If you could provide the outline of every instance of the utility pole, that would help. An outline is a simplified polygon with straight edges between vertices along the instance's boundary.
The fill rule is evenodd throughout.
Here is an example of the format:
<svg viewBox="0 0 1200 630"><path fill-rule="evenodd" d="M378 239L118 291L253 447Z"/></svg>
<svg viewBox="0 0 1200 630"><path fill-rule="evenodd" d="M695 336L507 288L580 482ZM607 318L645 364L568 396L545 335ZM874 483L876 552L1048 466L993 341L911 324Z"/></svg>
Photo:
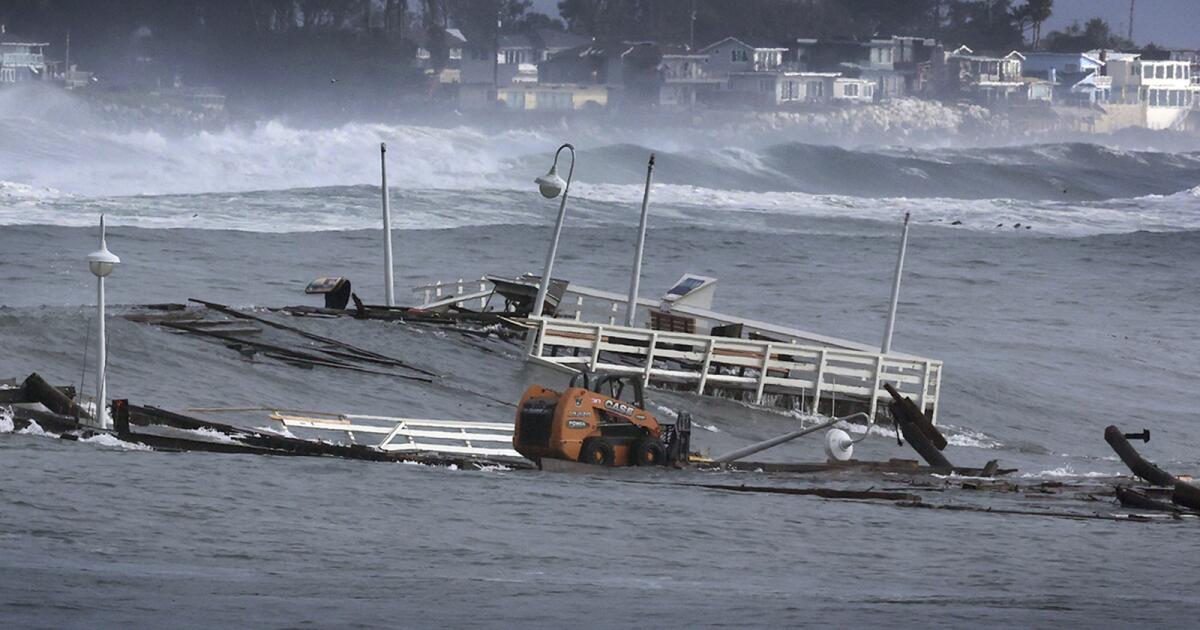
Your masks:
<svg viewBox="0 0 1200 630"><path fill-rule="evenodd" d="M1130 0L1130 8L1128 28L1128 35L1127 37L1132 43L1133 39L1134 20L1135 4L1136 0Z"/></svg>
<svg viewBox="0 0 1200 630"><path fill-rule="evenodd" d="M695 24L697 13L696 0L692 0L690 16L689 37L689 51L695 51Z"/></svg>
<svg viewBox="0 0 1200 630"><path fill-rule="evenodd" d="M498 73L499 39L502 26L501 12L502 4L501 0L496 0L496 27L494 32L492 62L493 60L493 88L491 98L493 102L498 98Z"/></svg>

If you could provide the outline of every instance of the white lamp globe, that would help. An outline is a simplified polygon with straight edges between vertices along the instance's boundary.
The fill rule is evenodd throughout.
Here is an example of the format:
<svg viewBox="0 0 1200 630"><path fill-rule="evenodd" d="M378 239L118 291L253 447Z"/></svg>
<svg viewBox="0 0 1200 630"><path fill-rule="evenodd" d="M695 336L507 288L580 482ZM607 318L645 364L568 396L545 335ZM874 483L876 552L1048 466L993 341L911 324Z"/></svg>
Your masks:
<svg viewBox="0 0 1200 630"><path fill-rule="evenodd" d="M552 167L546 175L539 177L534 181L539 185L539 190L543 196L549 199L557 197L566 186L565 182L557 173L556 165Z"/></svg>
<svg viewBox="0 0 1200 630"><path fill-rule="evenodd" d="M109 276L120 262L120 258L111 253L107 248L103 248L88 255L87 260L91 271L96 277L101 278Z"/></svg>

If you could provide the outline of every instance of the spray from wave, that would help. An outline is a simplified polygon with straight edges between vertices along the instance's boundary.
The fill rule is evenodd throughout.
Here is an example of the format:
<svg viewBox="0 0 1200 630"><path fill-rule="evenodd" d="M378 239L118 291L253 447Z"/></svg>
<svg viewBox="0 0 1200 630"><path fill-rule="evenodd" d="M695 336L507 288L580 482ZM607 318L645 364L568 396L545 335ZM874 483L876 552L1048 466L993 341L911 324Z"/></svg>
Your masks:
<svg viewBox="0 0 1200 630"><path fill-rule="evenodd" d="M780 229L774 217L826 217L891 221L907 210L923 221L979 229L1030 225L1045 233L1088 234L1142 230L1167 231L1200 229L1194 208L1200 179L1200 153L1133 151L1076 143L980 148L849 148L796 141L796 127L779 127L782 115L758 117L731 127L701 125L689 130L578 123L571 126L490 129L466 123L445 127L352 122L324 128L302 128L279 121L176 134L149 129L123 129L102 121L69 95L40 95L37 106L0 94L0 224L92 225L98 212L109 213L114 225L277 232L377 228L378 142L389 143L389 179L398 197L397 227L408 229L544 223L546 214L529 181L546 169L551 152L561 138L572 138L580 149L572 215L588 225L606 225L631 221L649 153L658 152L653 199L656 225L720 226L731 216L761 229ZM939 123L930 105L911 111L902 104L841 114L843 125L905 134L946 124L961 125L978 118L959 114Z"/></svg>

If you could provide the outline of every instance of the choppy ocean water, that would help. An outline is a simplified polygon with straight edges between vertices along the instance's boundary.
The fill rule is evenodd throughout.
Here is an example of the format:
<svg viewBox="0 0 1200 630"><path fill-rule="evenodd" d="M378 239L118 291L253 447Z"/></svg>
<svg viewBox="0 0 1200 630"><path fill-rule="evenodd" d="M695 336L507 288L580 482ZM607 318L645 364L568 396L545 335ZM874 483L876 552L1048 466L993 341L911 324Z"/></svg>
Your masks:
<svg viewBox="0 0 1200 630"><path fill-rule="evenodd" d="M995 457L1027 479L1090 479L1123 472L1101 437L1104 425L1153 430L1144 452L1172 472L1200 471L1194 434L1200 300L1200 153L1059 142L980 149L817 146L789 138L705 139L647 131L643 137L573 138L569 129L552 132L366 125L304 130L276 123L237 133L167 137L148 131L69 134L48 122L9 118L0 150L0 378L40 372L55 382L78 383L95 290L82 256L95 247L97 214L109 215L109 247L125 261L107 287L114 315L130 304L203 298L245 307L313 303L301 290L316 275L345 274L368 301L381 295L376 142L389 142L399 286L539 269L556 206L531 189L558 140L575 140L581 151L556 274L617 293L626 289L645 158L659 153L642 291L657 294L684 271L719 277L716 309L871 343L880 338L901 216L912 211L914 223L894 347L946 361L940 420L954 445L947 453L956 464L977 465ZM680 485L665 472L637 478L448 469L352 462L144 452L101 443L70 443L12 431L0 434L0 618L15 626L185 625L616 626L634 622L699 626L878 622L945 625L1185 625L1198 600L1193 523L1144 525L917 511L804 497L735 495ZM450 388L249 360L216 345L114 317L110 323L110 390L117 395L170 408L261 405L346 412L505 420L512 410ZM310 321L304 327L434 368L459 386L513 401L530 382L557 378L523 366L516 347L384 323ZM690 410L704 426L694 444L715 453L795 427L796 417L672 393L654 392L657 407ZM815 439L771 450L771 459L813 461L823 457ZM881 435L859 445L861 458L912 457Z"/></svg>

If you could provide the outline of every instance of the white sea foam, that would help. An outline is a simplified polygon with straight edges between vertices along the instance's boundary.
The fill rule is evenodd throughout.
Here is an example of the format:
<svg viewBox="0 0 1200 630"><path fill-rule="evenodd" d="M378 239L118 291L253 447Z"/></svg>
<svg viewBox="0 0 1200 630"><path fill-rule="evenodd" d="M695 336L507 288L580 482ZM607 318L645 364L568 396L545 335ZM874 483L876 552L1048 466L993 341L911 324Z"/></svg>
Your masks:
<svg viewBox="0 0 1200 630"><path fill-rule="evenodd" d="M1081 473L1076 472L1071 466L1067 465L1034 473L1022 473L1021 478L1108 478L1121 476L1116 474L1092 471Z"/></svg>
<svg viewBox="0 0 1200 630"><path fill-rule="evenodd" d="M9 409L5 408L0 408L0 433L12 433L15 428L13 418Z"/></svg>
<svg viewBox="0 0 1200 630"><path fill-rule="evenodd" d="M873 149L851 151L785 143L814 142L804 131L844 129L854 133L880 133L902 141L907 135L991 124L998 118L979 108L902 100L874 106L819 112L765 113L722 124L718 116L687 130L580 124L579 128L488 130L467 124L451 127L350 123L324 128L296 128L275 119L252 126L171 136L151 130L115 131L92 120L74 121L68 129L56 116L30 117L30 105L10 96L0 99L0 136L11 140L0 146L0 225L92 226L99 211L107 213L111 226L283 232L378 229L378 174L377 145L387 141L397 230L549 223L553 205L538 197L530 184L563 134L569 136L584 152L572 189L572 225L608 225L634 222L642 185L628 183L629 158L654 148L701 167L694 186L686 173L653 187L654 226L681 222L691 226L725 228L733 217L747 230L782 230L775 217L831 217L891 222L909 210L918 222L948 225L958 221L960 229L993 230L1032 225L1035 232L1067 235L1200 229L1200 214L1194 211L1200 187L1173 194L1101 201L1017 200L1001 197L971 200L935 196L942 188L926 166L974 164L1026 167L1035 174L1040 163L1088 174L1090 155L1136 164L1148 161L1142 154L1082 145L1047 145L978 151ZM893 169L931 192L921 197L901 197L909 189L898 185L895 195L879 197L802 193L807 165L830 153L847 157L851 169ZM1159 154L1146 168L1172 164L1178 173L1193 172L1200 158L1193 154ZM761 182L789 190L763 193ZM1041 176L1043 189L1058 180ZM706 174L721 174L719 183L708 180ZM55 103L59 110L83 105ZM849 180L866 174L847 172Z"/></svg>
<svg viewBox="0 0 1200 630"><path fill-rule="evenodd" d="M59 434L46 431L35 421L30 420L28 426L16 432L19 434L57 438Z"/></svg>
<svg viewBox="0 0 1200 630"><path fill-rule="evenodd" d="M278 435L290 438L297 438L285 425L280 428L275 428L263 426L254 428L256 429L253 430L262 433Z"/></svg>
<svg viewBox="0 0 1200 630"><path fill-rule="evenodd" d="M136 451L151 451L153 449L145 445L124 441L110 434L99 434L89 437L80 439L79 442L114 448Z"/></svg>
<svg viewBox="0 0 1200 630"><path fill-rule="evenodd" d="M946 425L941 428L946 437L947 443L953 446L967 447L987 449L994 449L999 448L1004 445L999 441L983 433L969 429Z"/></svg>

